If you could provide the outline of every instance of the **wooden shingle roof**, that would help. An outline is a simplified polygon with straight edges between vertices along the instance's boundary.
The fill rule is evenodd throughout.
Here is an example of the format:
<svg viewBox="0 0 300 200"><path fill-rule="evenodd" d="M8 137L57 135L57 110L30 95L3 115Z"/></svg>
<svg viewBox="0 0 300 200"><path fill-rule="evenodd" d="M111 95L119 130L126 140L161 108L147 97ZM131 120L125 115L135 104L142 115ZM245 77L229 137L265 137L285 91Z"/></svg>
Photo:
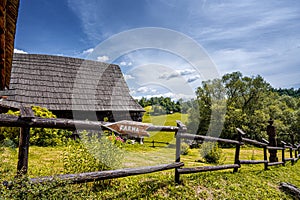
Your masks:
<svg viewBox="0 0 300 200"><path fill-rule="evenodd" d="M0 90L2 90L9 87L10 76L11 72L11 67L14 48L14 41L16 28L16 24L18 13L19 4L19 0L1 0L0 3Z"/></svg>
<svg viewBox="0 0 300 200"><path fill-rule="evenodd" d="M144 111L142 107L130 96L129 90L121 71L118 65L110 64L94 61L75 58L56 56L28 54L14 54L12 72L10 86L11 95L5 100L9 105L9 102L29 104L33 104L47 108L51 110L70 110L93 111Z"/></svg>

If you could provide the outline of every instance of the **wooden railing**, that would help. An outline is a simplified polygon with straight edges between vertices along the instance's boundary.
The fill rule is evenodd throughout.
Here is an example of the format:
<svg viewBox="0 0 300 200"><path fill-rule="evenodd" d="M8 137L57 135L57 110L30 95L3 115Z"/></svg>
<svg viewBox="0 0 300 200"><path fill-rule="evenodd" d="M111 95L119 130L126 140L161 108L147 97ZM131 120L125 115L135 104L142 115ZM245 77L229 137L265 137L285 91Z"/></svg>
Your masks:
<svg viewBox="0 0 300 200"><path fill-rule="evenodd" d="M147 131L160 131L175 132L176 144L175 163L172 163L154 166L148 166L136 168L123 169L104 171L80 173L81 174L64 174L52 176L35 178L28 179L33 183L40 183L55 180L56 178L69 181L71 183L76 183L89 182L97 180L111 179L149 173L171 169L175 169L175 182L180 184L180 175L194 173L229 169L233 169L233 172L237 172L241 165L248 164L264 164L264 169L267 170L269 166L280 165L285 165L286 162L291 161L293 165L300 157L299 151L300 145L287 144L283 141L281 147L268 146L268 141L264 140L261 142L251 139L245 138L245 134L241 129L237 129L238 135L238 139L236 140L225 139L207 136L189 134L185 125L181 122L177 120L177 127L173 126L154 126L152 125L147 128ZM23 107L20 110L21 117L16 116L0 114L0 126L7 127L20 127L19 151L17 168L18 174L26 174L28 170L28 158L29 144L30 128L34 127L53 128L75 130L77 129L98 130L106 126L104 122L83 121L66 119L47 119L34 117L31 108ZM184 167L184 163L180 162L181 158L180 152L182 139L186 139L200 141L208 141L235 145L235 156L232 164L213 166L204 166L188 168ZM263 148L263 160L240 160L241 146L245 144L250 144L258 147ZM282 151L281 160L280 162L269 162L267 156L267 150L275 150ZM286 158L285 153L289 149L290 157Z"/></svg>
<svg viewBox="0 0 300 200"><path fill-rule="evenodd" d="M17 175L27 174L28 168L28 160L30 129L31 127L46 128L53 128L73 130L101 130L101 128L106 128L105 122L85 121L65 119L49 118L48 119L35 117L31 108L29 107L20 107L20 116L16 116L3 114L0 114L0 127L20 127L19 148L18 160L17 169ZM149 173L177 168L183 166L184 164L180 162L171 163L158 165L154 166L146 166L137 168L123 169L104 171L90 172L75 174L63 174L45 177L32 178L28 179L33 183L39 183L43 182L52 181L56 179L65 180L69 181L71 183L75 183L90 182L98 180L110 179L123 177ZM176 133L179 129L179 128L175 126L158 126L150 125L147 129L147 131L157 131L172 132ZM5 182L6 186L9 182Z"/></svg>
<svg viewBox="0 0 300 200"><path fill-rule="evenodd" d="M176 136L176 158L175 162L180 162L180 154L181 140L183 139L198 140L207 142L208 141L228 144L235 145L236 149L235 152L235 156L233 164L222 165L212 166L204 166L188 168L183 168L179 167L175 169L175 182L180 184L180 174L186 174L202 172L222 170L229 169L233 169L233 172L237 172L241 165L248 164L264 164L264 169L267 170L269 166L280 165L284 166L286 162L291 161L292 165L300 158L299 149L300 149L300 145L294 145L290 144L288 145L282 141L282 146L278 147L268 146L268 141L263 138L263 142L256 141L251 139L245 138L245 133L241 129L237 128L238 136L238 140L232 140L199 135L194 135L186 133L186 129L185 125L178 121L177 120L177 125L179 129ZM240 160L241 146L246 144L250 144L258 147L263 148L263 154L264 160ZM281 157L282 157L280 162L268 162L267 150L277 150L282 151ZM290 153L290 157L288 158L285 157L285 151L288 149Z"/></svg>

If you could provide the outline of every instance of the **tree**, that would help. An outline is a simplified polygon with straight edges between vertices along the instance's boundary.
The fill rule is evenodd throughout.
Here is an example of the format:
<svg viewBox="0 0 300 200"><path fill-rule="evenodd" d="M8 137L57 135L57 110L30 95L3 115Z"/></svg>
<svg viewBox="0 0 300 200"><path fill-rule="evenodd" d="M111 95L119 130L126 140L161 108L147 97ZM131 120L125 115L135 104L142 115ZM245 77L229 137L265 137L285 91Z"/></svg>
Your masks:
<svg viewBox="0 0 300 200"><path fill-rule="evenodd" d="M267 122L270 118L275 119L275 124L278 128L277 129L279 133L296 132L300 129L296 124L300 119L300 115L298 111L299 103L299 99L287 96L280 96L274 92L271 86L260 75L251 77L244 76L239 72L232 72L234 73L224 75L221 79L217 79L210 81L204 81L201 86L197 88L196 93L197 97L198 111L194 111L190 112L191 117L189 119L188 128L193 127L195 130L195 124L198 124L196 134L205 134L212 132L212 128L216 126L224 123L222 131L221 137L232 139L236 136L236 128L241 128L247 133L247 137L258 140L266 136L266 130ZM222 105L225 105L225 100L221 98L226 96L226 114L224 119L221 112L225 110ZM214 128L217 133L220 128ZM199 113L197 118L195 112Z"/></svg>
<svg viewBox="0 0 300 200"><path fill-rule="evenodd" d="M225 108L224 104L225 92L224 88L220 79L215 79L213 80L203 81L202 86L197 88L196 93L197 98L196 101L198 110L191 110L190 115L188 127L193 129L193 133L203 135L210 134L208 135L213 135L220 131L220 123L223 123L221 115L225 113ZM194 112L198 112L198 116L196 113Z"/></svg>

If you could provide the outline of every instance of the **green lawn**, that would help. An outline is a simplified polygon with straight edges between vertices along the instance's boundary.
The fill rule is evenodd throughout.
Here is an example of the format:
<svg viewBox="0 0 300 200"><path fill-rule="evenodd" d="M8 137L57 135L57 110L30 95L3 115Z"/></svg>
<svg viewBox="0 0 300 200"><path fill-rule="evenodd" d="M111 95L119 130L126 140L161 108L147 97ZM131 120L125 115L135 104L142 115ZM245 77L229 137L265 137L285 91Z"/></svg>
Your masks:
<svg viewBox="0 0 300 200"><path fill-rule="evenodd" d="M232 173L232 170L199 173L188 175L181 175L182 184L178 185L174 183L174 170L170 170L166 171L117 179L107 182L103 185L90 183L86 184L60 186L51 188L46 190L44 186L33 191L39 194L36 199L102 199L294 199L280 190L279 189L279 182L289 182L300 187L300 177L299 162L293 166L289 163L285 166L278 166L270 167L270 170L264 171L264 164L256 165L243 165L237 173ZM171 145L163 144L158 144L153 147L151 143L127 145L123 148L124 152L123 167L131 167L146 166L174 162L175 158L174 139L174 133L151 133L151 137L144 140L147 141L162 141L171 143ZM29 171L28 173L30 177L45 176L63 173L63 153L67 147L41 147L31 146L29 153ZM0 181L8 180L12 180L16 173L17 159L17 149L1 148L0 154L1 158L0 169ZM175 126L175 120L180 120L186 123L187 119L187 115L181 115L177 113L165 116L144 116L144 121L156 125L170 125ZM188 155L181 156L181 161L185 162L185 167L202 166L209 164L197 162L200 158L199 149L191 149ZM241 159L250 160L252 159L259 160L263 159L263 153L261 149L247 146L241 148ZM222 149L223 153L222 160L224 164L233 164L235 149L233 148ZM286 152L287 158L290 153ZM280 152L277 157L281 157ZM0 190L4 191L3 186Z"/></svg>
<svg viewBox="0 0 300 200"><path fill-rule="evenodd" d="M174 184L174 170L118 179L111 182L108 188L99 187L88 184L74 185L66 186L69 192L76 191L89 196L90 199L158 199L293 199L279 190L279 182L289 182L300 187L300 181L299 162L293 166L289 163L284 167L282 166L272 167L267 171L263 171L263 165L243 165L239 172L233 174L232 170L228 170L215 172L209 172L187 175L181 175L182 184L178 185ZM61 159L64 148L38 147L33 146L30 148L29 163L29 174L31 177L51 175L61 173L63 168L63 164ZM132 167L172 162L174 159L174 150L173 152L166 148L157 148L154 150L146 147L143 151L140 150L125 158L125 166ZM6 180L11 180L15 173L17 153L13 150L6 148L2 154L4 159L1 165L1 181ZM196 162L199 158L199 149L194 149L187 155L181 157L186 166L202 166L207 164ZM242 148L241 155L241 159L259 159L263 152L259 149L250 147ZM234 149L230 148L228 149L223 149L225 159L224 164L232 163L234 156ZM66 195L72 195L67 192ZM255 155L253 158L253 151Z"/></svg>
<svg viewBox="0 0 300 200"><path fill-rule="evenodd" d="M177 113L165 115L157 116L151 116L148 114L151 109L151 106L149 106L145 108L146 112L144 116L143 117L143 122L146 123L150 123L154 125L167 126L177 126L176 121L176 120L180 120L182 123L186 124L188 119L188 115L186 114ZM169 132L160 132L156 131L158 132L150 132L150 136L149 138L145 138L145 145L148 146L153 146L152 141L157 142L163 142L173 144L175 143L174 134L175 133ZM159 147L165 147L168 145L161 143L155 143L154 146Z"/></svg>

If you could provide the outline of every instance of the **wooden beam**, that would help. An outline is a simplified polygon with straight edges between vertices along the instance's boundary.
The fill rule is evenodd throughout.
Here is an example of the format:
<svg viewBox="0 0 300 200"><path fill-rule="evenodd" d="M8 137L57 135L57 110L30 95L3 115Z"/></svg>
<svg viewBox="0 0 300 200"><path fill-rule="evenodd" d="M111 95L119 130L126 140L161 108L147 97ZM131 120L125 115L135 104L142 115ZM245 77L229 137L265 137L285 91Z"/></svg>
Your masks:
<svg viewBox="0 0 300 200"><path fill-rule="evenodd" d="M20 129L19 146L18 158L17 173L19 175L23 174L27 174L28 168L28 159L29 149L30 129L30 125L23 127ZM34 118L34 114L31 108L32 107L24 107L22 105L20 109L21 119L26 121L29 122Z"/></svg>
<svg viewBox="0 0 300 200"><path fill-rule="evenodd" d="M172 126L151 126L146 130L149 131L156 131L171 132L176 132L178 129L178 127Z"/></svg>
<svg viewBox="0 0 300 200"><path fill-rule="evenodd" d="M215 142L219 142L231 144L241 144L241 145L243 144L238 141L232 140L219 138L207 136L200 135L196 135L185 133L186 134L181 134L181 138L195 140L199 140Z"/></svg>
<svg viewBox="0 0 300 200"><path fill-rule="evenodd" d="M0 126L7 127L24 127L30 125L31 127L44 128L49 128L68 129L73 130L77 129L88 130L100 130L102 126L103 127L106 128L105 125L106 123L102 122L74 120L69 119L53 118L40 118L36 117L32 119L30 120L32 121L27 121L17 116L10 115L4 114L0 114ZM166 127L158 126L150 126L149 129L153 130L170 131L170 132L178 130L177 126L176 128L170 126Z"/></svg>
<svg viewBox="0 0 300 200"><path fill-rule="evenodd" d="M300 199L300 189L293 185L289 183L282 182L281 184L280 182L280 189L290 194L295 198L293 199Z"/></svg>
<svg viewBox="0 0 300 200"><path fill-rule="evenodd" d="M274 150L283 150L283 148L281 147L267 146L267 149Z"/></svg>
<svg viewBox="0 0 300 200"><path fill-rule="evenodd" d="M245 142L255 145L260 146L264 147L262 146L267 146L267 144L266 143L258 142L258 141L246 138L242 138L242 141Z"/></svg>
<svg viewBox="0 0 300 200"><path fill-rule="evenodd" d="M181 134L185 133L186 131L186 126L180 121L178 120L176 121L178 129L175 134L176 140L176 147L175 158L175 162L180 162L181 150ZM175 183L179 184L180 182L180 175L178 171L178 168L176 168L175 171Z"/></svg>
<svg viewBox="0 0 300 200"><path fill-rule="evenodd" d="M54 181L56 179L64 181L67 181L74 184L79 183L91 182L101 180L111 179L124 177L150 173L167 170L176 168L184 166L185 165L181 162L177 162L179 163L163 164L155 166L151 166L135 168L131 168L114 170L91 172L90 172L75 174L67 174L52 176L43 177L35 178L31 178L30 181L32 183L44 183Z"/></svg>
<svg viewBox="0 0 300 200"><path fill-rule="evenodd" d="M240 168L240 165L236 164L231 164L227 165L213 166L207 166L192 168L182 168L178 169L178 172L181 174L186 174L202 172L213 171L229 169L236 168Z"/></svg>
<svg viewBox="0 0 300 200"><path fill-rule="evenodd" d="M266 160L240 160L240 164L257 164L268 163L268 161Z"/></svg>
<svg viewBox="0 0 300 200"><path fill-rule="evenodd" d="M268 166L281 165L285 164L283 163L285 162L271 162L273 163L268 163Z"/></svg>
<svg viewBox="0 0 300 200"><path fill-rule="evenodd" d="M239 144L236 144L235 155L235 156L234 164L236 164L240 166L240 150L242 143L242 139L243 133L239 132L238 133L238 140ZM240 167L236 167L235 169L234 167L233 173L234 173L238 172L238 168Z"/></svg>
<svg viewBox="0 0 300 200"><path fill-rule="evenodd" d="M29 145L30 131L30 127L23 127L20 129L19 146L18 159L17 170L17 174L19 175L23 174L27 174L28 168L28 161Z"/></svg>

